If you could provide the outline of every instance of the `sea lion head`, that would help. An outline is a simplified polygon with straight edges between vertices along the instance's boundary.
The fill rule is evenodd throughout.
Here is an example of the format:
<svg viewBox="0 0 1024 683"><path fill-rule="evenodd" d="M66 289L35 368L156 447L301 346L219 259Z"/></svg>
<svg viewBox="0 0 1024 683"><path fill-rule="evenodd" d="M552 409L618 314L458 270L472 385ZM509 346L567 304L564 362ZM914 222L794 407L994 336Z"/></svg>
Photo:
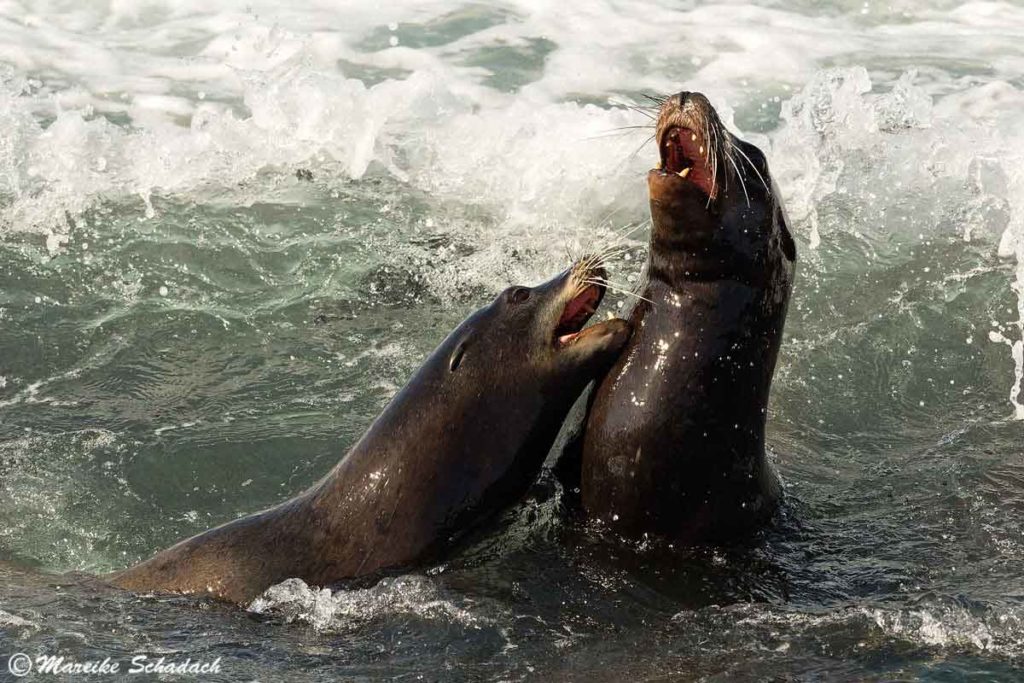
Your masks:
<svg viewBox="0 0 1024 683"><path fill-rule="evenodd" d="M584 329L606 294L606 274L597 257L584 257L563 273L537 286L511 286L463 323L452 336L454 344L447 344L449 356L448 369L450 373L491 379L487 383L494 384L499 376L514 370L517 385L541 388L545 395L556 395L565 392L577 396L588 383L611 366L629 337L630 325L624 319L611 318Z"/></svg>
<svg viewBox="0 0 1024 683"><path fill-rule="evenodd" d="M727 130L707 98L699 93L682 92L662 100L656 124L655 138L659 148L660 164L647 174L653 226L652 270L676 280L730 278L756 285L775 270L774 265L790 263L795 259L795 245L788 228L784 209L770 173L765 155L755 146L736 137ZM658 259L659 252L673 257Z"/></svg>

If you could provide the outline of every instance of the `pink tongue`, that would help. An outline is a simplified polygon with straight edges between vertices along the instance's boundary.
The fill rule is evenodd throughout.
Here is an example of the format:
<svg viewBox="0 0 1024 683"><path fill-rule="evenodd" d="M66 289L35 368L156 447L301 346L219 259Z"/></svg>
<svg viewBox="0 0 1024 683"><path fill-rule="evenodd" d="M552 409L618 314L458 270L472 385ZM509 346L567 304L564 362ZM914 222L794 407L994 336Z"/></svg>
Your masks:
<svg viewBox="0 0 1024 683"><path fill-rule="evenodd" d="M568 343L577 336L578 333L569 334L563 335L558 338L559 343L564 345Z"/></svg>
<svg viewBox="0 0 1024 683"><path fill-rule="evenodd" d="M562 316L562 321L572 321L579 317L584 311L588 314L593 313L594 305L598 299L599 295L595 287L590 286L568 304Z"/></svg>

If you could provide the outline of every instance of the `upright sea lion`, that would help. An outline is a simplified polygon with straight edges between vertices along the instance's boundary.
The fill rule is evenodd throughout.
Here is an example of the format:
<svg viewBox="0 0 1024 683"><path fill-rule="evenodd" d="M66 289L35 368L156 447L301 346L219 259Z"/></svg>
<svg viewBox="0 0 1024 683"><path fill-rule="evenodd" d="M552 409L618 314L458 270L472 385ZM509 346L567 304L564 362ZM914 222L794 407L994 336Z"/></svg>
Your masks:
<svg viewBox="0 0 1024 683"><path fill-rule="evenodd" d="M774 512L782 487L765 454L766 408L793 279L796 249L763 152L729 133L704 95L683 92L663 100L655 128L661 163L647 174L652 222L647 286L631 315L634 332L624 352L593 395L582 447L581 498L585 512L626 536L653 534L685 542L729 540L755 527Z"/></svg>
<svg viewBox="0 0 1024 683"><path fill-rule="evenodd" d="M316 586L384 572L437 557L473 527L523 496L539 471L570 408L586 386L609 368L629 337L630 324L617 318L583 329L604 296L603 270L587 258L556 278L535 288L512 287L461 323L435 351L340 462L311 489L268 510L238 519L183 541L140 564L112 576L112 583L130 590L203 594L241 604L249 601L271 585L294 576Z"/></svg>

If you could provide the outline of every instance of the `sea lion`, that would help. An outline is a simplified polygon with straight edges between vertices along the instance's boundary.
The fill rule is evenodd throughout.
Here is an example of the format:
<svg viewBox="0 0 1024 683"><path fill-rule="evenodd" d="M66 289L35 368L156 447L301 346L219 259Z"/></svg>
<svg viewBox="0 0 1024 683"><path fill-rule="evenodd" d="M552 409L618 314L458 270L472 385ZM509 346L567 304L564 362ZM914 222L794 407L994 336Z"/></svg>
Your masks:
<svg viewBox="0 0 1024 683"><path fill-rule="evenodd" d="M581 502L585 513L628 538L649 534L689 543L731 540L758 526L777 508L782 486L765 453L766 409L794 274L796 251L779 193L771 179L765 156L758 148L728 133L708 100L702 94L682 92L661 102L655 133L661 163L647 175L652 223L646 287L630 317L634 331L628 345L594 393L582 440Z"/></svg>
<svg viewBox="0 0 1024 683"><path fill-rule="evenodd" d="M537 288L512 287L466 319L439 346L339 463L320 481L305 492L266 511L241 518L180 542L146 561L109 577L115 585L134 591L199 594L245 604L270 586L292 576L318 586L378 574L435 559L481 522L521 498L536 477L569 410L586 386L609 368L629 337L630 325L615 318L583 329L604 296L604 271L591 257Z"/></svg>

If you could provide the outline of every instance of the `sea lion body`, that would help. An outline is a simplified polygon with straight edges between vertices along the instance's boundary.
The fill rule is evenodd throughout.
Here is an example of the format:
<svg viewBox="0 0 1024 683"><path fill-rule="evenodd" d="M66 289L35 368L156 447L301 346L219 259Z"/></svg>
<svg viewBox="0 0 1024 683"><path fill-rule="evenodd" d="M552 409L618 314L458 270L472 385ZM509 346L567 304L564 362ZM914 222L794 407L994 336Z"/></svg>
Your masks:
<svg viewBox="0 0 1024 683"><path fill-rule="evenodd" d="M662 163L648 175L652 224L647 286L632 313L633 334L621 356L594 393L583 437L580 490L584 512L626 536L654 535L684 542L732 540L762 523L776 509L782 486L765 453L766 409L794 274L795 248L781 203L762 152L728 133L703 95L682 93L664 101L656 129Z"/></svg>
<svg viewBox="0 0 1024 683"><path fill-rule="evenodd" d="M534 480L570 407L589 382L608 369L629 335L627 322L613 319L580 331L602 298L604 289L593 283L595 268L580 266L536 288L511 288L467 319L440 345L345 457L319 482L305 492L266 511L238 519L188 539L110 578L113 583L129 590L200 594L244 604L275 583L294 576L316 586L376 574L438 557L482 521L521 498Z"/></svg>

